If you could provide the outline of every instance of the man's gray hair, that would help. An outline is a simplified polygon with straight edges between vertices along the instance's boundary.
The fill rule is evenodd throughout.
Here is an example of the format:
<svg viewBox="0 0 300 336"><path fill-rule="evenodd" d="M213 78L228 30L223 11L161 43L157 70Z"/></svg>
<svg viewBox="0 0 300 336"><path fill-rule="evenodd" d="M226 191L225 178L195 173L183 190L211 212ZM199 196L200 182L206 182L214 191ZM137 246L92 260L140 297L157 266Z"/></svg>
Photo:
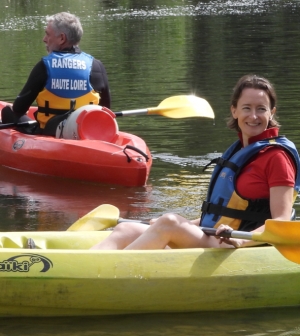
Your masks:
<svg viewBox="0 0 300 336"><path fill-rule="evenodd" d="M48 24L50 24L57 35L61 33L64 33L69 43L73 45L78 45L80 41L83 34L83 31L79 18L72 14L66 12L62 12L53 15L46 18Z"/></svg>

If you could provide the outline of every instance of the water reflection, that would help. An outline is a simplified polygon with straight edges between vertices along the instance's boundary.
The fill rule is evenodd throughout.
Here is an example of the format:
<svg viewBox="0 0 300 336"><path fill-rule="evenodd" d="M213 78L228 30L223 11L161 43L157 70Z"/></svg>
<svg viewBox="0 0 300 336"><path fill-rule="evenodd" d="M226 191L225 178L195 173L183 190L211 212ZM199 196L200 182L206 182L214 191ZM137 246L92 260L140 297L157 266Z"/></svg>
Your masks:
<svg viewBox="0 0 300 336"><path fill-rule="evenodd" d="M46 336L50 335L65 336L78 335L82 336L105 335L131 336L136 335L151 336L155 335L186 336L196 335L215 336L233 335L258 336L268 335L277 336L291 336L300 334L300 326L299 313L298 309L290 308L278 309L225 312L203 313L167 314L129 315L115 317L111 316L103 317L50 318L38 318L0 319L1 335L41 335Z"/></svg>
<svg viewBox="0 0 300 336"><path fill-rule="evenodd" d="M124 187L86 183L78 181L50 177L25 173L1 167L0 168L0 211L1 217L7 219L0 222L0 230L5 231L38 230L64 230L79 218L101 204L107 203L119 207L123 218L129 216L137 219L136 208L138 206L140 211L147 212L147 199L150 187L128 188Z"/></svg>
<svg viewBox="0 0 300 336"><path fill-rule="evenodd" d="M40 230L66 230L73 222L101 204L112 204L120 209L120 217L134 219L147 219L156 217L166 212L175 212L190 218L199 218L201 201L205 199L206 192L210 177L211 171L204 172L196 165L200 162L208 162L207 158L186 158L172 157L167 154L155 159L156 164L148 183L146 187L127 188L127 187L88 183L77 181L31 174L0 167L0 215L7 220L0 222L0 231ZM175 163L165 172L166 161Z"/></svg>

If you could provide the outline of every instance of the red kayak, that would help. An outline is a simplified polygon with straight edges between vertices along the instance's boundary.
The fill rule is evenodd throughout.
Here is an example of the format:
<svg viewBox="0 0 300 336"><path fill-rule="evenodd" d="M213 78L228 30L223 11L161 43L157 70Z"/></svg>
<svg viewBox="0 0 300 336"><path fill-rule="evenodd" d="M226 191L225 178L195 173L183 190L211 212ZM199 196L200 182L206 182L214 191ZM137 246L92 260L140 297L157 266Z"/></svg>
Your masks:
<svg viewBox="0 0 300 336"><path fill-rule="evenodd" d="M88 105L73 112L63 126L57 132L57 137L24 134L12 128L1 129L4 124L0 125L0 165L14 169L31 173L47 175L73 179L127 186L142 186L146 184L152 164L152 158L149 150L144 140L134 135L119 131L114 112L98 106ZM31 107L27 114L33 119L33 113L37 107ZM9 103L0 100L0 110Z"/></svg>

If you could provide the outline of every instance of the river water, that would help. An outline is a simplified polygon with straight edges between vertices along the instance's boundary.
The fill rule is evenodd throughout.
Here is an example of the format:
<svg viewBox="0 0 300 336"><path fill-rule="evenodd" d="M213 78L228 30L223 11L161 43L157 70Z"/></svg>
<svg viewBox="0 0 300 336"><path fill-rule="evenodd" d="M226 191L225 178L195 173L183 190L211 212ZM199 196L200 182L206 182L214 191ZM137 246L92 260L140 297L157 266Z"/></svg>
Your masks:
<svg viewBox="0 0 300 336"><path fill-rule="evenodd" d="M233 131L226 130L225 119L229 113L229 101L232 89L238 78L247 73L256 73L269 78L275 85L279 97L278 114L282 127L281 133L287 135L300 148L299 126L300 52L300 2L284 0L205 0L201 1L187 0L121 0L57 0L52 2L44 0L2 0L0 4L0 28L1 72L0 100L12 101L21 89L32 67L46 52L42 42L46 15L62 11L69 11L79 16L84 27L84 35L80 46L85 51L102 60L107 70L111 89L113 111L154 107L169 96L194 94L207 100L215 110L216 121L201 118L171 119L158 116L141 116L117 118L120 130L136 134L146 141L153 155L153 166L147 185L137 188L93 184L26 174L0 167L0 231L41 230L64 230L80 217L104 202L119 207L122 218L149 218L158 216L169 210L193 219L199 216L201 202L205 196L210 175L202 171L203 166L226 149L237 138ZM0 335L214 335L300 335L300 321L298 308L220 313L168 314L118 317L43 319L0 319ZM295 207L300 217L300 207L298 198Z"/></svg>

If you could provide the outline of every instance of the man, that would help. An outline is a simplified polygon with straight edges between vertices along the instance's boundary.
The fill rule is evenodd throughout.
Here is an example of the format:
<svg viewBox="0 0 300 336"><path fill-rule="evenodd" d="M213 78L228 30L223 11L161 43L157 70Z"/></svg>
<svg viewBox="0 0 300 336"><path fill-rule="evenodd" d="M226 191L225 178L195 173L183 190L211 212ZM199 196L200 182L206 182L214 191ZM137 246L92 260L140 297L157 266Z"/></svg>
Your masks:
<svg viewBox="0 0 300 336"><path fill-rule="evenodd" d="M55 136L57 124L67 117L67 112L88 104L94 104L104 106L110 108L110 94L107 76L104 65L98 60L80 50L78 45L82 37L83 31L80 21L76 16L66 12L61 12L47 18L47 25L43 42L45 43L48 55L44 57L35 66L31 72L25 85L13 104L12 108L8 106L2 110L2 122L5 123L30 120L25 114L35 99L38 106L36 117L39 126L32 133Z"/></svg>

